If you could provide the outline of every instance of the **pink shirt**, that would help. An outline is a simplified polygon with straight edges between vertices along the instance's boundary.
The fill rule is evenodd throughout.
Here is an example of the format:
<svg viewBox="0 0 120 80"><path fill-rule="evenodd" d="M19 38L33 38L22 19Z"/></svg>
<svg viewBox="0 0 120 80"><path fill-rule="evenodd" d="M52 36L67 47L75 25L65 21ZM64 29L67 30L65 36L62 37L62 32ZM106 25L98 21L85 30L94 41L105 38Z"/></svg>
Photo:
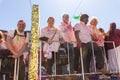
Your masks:
<svg viewBox="0 0 120 80"><path fill-rule="evenodd" d="M79 33L79 37L82 43L86 43L91 42L91 33L89 27L82 22L79 22L81 23L77 23L74 27L74 30L77 31L79 30L80 32Z"/></svg>
<svg viewBox="0 0 120 80"><path fill-rule="evenodd" d="M89 25L91 32L91 33L93 37L94 38L98 40L98 41L95 42L99 45L97 46L104 46L104 36L97 28L93 28L90 26Z"/></svg>
<svg viewBox="0 0 120 80"><path fill-rule="evenodd" d="M63 38L66 42L70 42L75 41L75 37L74 32L72 27L68 28L67 27L68 24L66 24L62 22L61 21L61 25L59 27L60 32L61 31Z"/></svg>

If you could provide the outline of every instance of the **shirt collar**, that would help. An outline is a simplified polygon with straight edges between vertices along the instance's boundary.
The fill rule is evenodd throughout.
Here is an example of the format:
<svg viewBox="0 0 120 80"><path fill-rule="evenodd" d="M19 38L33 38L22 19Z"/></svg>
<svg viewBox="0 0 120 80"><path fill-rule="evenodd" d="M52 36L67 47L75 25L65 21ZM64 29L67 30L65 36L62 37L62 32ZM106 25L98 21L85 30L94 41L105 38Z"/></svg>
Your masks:
<svg viewBox="0 0 120 80"><path fill-rule="evenodd" d="M86 25L85 22L81 21L80 24L85 25Z"/></svg>
<svg viewBox="0 0 120 80"><path fill-rule="evenodd" d="M55 29L54 25L53 27L48 27L48 26L44 29L49 30L51 30Z"/></svg>
<svg viewBox="0 0 120 80"><path fill-rule="evenodd" d="M24 34L24 32L19 32L18 28L17 31L17 33L20 34Z"/></svg>
<svg viewBox="0 0 120 80"><path fill-rule="evenodd" d="M69 25L67 23L63 22L60 23L63 25Z"/></svg>

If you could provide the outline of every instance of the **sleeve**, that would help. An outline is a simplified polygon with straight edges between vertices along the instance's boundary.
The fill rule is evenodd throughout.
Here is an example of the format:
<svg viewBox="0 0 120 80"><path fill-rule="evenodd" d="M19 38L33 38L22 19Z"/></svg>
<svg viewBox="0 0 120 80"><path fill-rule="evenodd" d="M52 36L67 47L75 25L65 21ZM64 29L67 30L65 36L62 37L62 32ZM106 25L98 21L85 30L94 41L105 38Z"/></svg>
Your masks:
<svg viewBox="0 0 120 80"><path fill-rule="evenodd" d="M47 42L49 38L47 36L46 38L45 32L46 32L45 28L44 28L40 30L39 35L39 39L40 41L44 41Z"/></svg>
<svg viewBox="0 0 120 80"><path fill-rule="evenodd" d="M40 30L40 36L38 37L42 37L45 36L45 33L44 28Z"/></svg>
<svg viewBox="0 0 120 80"><path fill-rule="evenodd" d="M39 27L39 39L41 36L41 29Z"/></svg>
<svg viewBox="0 0 120 80"><path fill-rule="evenodd" d="M80 30L80 25L79 24L75 24L74 29L74 31L76 31Z"/></svg>
<svg viewBox="0 0 120 80"><path fill-rule="evenodd" d="M29 43L30 38L30 34L28 32L26 38L25 42L28 43Z"/></svg>
<svg viewBox="0 0 120 80"><path fill-rule="evenodd" d="M7 35L8 36L12 37L10 38L14 37L14 34L15 30L10 30Z"/></svg>

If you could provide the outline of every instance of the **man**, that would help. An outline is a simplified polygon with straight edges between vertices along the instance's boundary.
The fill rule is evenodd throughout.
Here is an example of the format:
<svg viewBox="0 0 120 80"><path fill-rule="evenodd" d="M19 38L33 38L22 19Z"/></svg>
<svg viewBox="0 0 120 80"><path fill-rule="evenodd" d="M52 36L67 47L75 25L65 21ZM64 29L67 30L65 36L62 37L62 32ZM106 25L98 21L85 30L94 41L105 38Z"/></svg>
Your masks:
<svg viewBox="0 0 120 80"><path fill-rule="evenodd" d="M19 68L19 76L18 80L24 80L25 74L25 68L23 60L23 53L27 46L29 41L29 34L28 34L24 32L26 25L24 21L23 20L19 20L17 25L17 29L15 30L10 30L8 33L7 38L7 42L6 40L7 44L7 48L11 51L13 55L12 56L13 58L17 58L20 57Z"/></svg>
<svg viewBox="0 0 120 80"><path fill-rule="evenodd" d="M77 49L76 47L77 51L80 51L80 46L82 49L82 51L81 55L82 53L83 63L84 71L85 73L89 73L91 71L89 71L91 56L92 58L92 52L94 51L94 54L96 58L95 57L96 61L96 66L98 70L101 70L104 66L104 60L102 55L102 51L101 50L96 43L92 43L91 33L89 27L87 25L88 20L89 16L86 14L82 14L80 17L80 23L77 23L74 27L75 32L75 36L77 40ZM75 59L79 59L75 61L79 61L80 52L76 52L75 55ZM75 69L78 71L78 67L77 65ZM93 44L93 48L92 47ZM93 49L93 51L91 50Z"/></svg>
<svg viewBox="0 0 120 80"><path fill-rule="evenodd" d="M68 14L64 14L62 17L62 21L59 27L60 32L61 31L64 41L67 42L69 47L68 46L69 59L69 63L70 65L69 68L70 66L69 71L71 74L74 72L74 46L75 38L73 30L71 23L70 21L69 23L69 15ZM63 75L65 72L65 74L69 72L65 71L68 69L64 70L63 71ZM65 68L66 67L62 68L65 69Z"/></svg>
<svg viewBox="0 0 120 80"><path fill-rule="evenodd" d="M57 54L59 46L60 46L60 42L59 42L62 37L59 30L54 26L55 19L53 17L49 17L47 21L48 25L46 27L42 28L40 37L43 38L41 37L45 37L49 39L47 40L45 40L45 42L43 46L43 50L44 56L46 60L46 63L47 75L52 75L53 74L52 67L55 61L55 55ZM61 72L61 70L56 70L57 72L55 73L60 74ZM58 65L56 69L60 69L58 67Z"/></svg>

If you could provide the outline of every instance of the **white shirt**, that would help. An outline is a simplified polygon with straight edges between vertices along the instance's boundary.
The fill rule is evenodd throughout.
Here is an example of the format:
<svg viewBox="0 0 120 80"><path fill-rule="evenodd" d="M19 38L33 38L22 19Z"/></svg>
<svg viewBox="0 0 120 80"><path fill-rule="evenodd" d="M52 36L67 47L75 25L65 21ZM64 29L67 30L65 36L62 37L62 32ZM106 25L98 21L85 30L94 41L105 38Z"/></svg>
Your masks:
<svg viewBox="0 0 120 80"><path fill-rule="evenodd" d="M79 37L82 43L86 43L91 42L92 38L91 40L91 33L89 27L82 22L79 22L81 23L77 23L74 27L74 30L77 31L79 30L80 32L79 33Z"/></svg>
<svg viewBox="0 0 120 80"><path fill-rule="evenodd" d="M12 40L13 48L16 50L14 51L19 51L19 49L21 49L24 43L28 43L29 41L29 34L27 33L26 37L22 37L15 35L15 37L14 36L15 30L11 30L8 32L8 36L10 36L10 37L14 39ZM17 34L25 36L23 35L25 35L24 32L20 33L17 29ZM13 38L13 37L14 37L14 38Z"/></svg>
<svg viewBox="0 0 120 80"><path fill-rule="evenodd" d="M59 30L57 30L56 34L55 34L55 31L57 28L54 27L53 28L46 27L41 30L41 34L40 37L48 37L48 38L52 38L54 34L56 35L54 36L54 38L52 39L53 42L52 42L52 44L50 44L51 48L52 51L57 52L60 45L59 39L62 38L61 34ZM47 43L46 44L47 44Z"/></svg>
<svg viewBox="0 0 120 80"><path fill-rule="evenodd" d="M15 30L11 30L8 32L8 37L9 35L12 39L14 36L14 34ZM29 33L27 33L25 41L27 44L29 41ZM20 33L17 29L17 34L22 35L24 35L24 32Z"/></svg>
<svg viewBox="0 0 120 80"><path fill-rule="evenodd" d="M69 42L76 41L75 38L74 32L72 27L68 28L67 29L67 24L63 23L62 21L60 26L59 27L60 32L61 31L63 38L66 42Z"/></svg>

